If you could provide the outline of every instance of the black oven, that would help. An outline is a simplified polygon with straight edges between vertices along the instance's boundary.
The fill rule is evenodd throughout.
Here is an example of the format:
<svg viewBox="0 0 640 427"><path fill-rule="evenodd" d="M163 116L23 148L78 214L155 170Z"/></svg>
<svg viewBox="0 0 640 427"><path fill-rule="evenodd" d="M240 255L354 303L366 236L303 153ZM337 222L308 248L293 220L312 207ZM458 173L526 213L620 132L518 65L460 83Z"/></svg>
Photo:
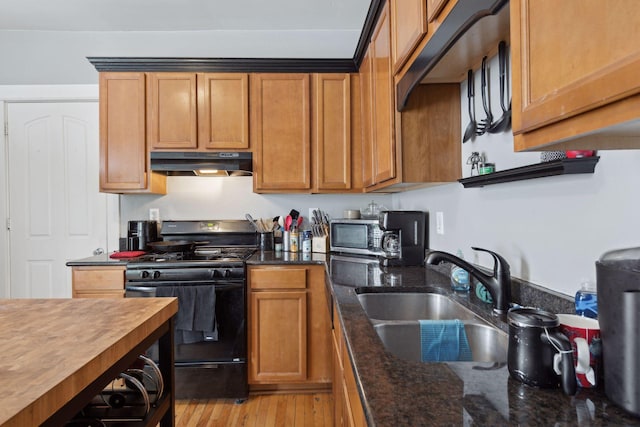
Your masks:
<svg viewBox="0 0 640 427"><path fill-rule="evenodd" d="M179 307L175 321L175 381L177 398L233 398L244 401L248 396L247 368L246 273L245 260L255 251L256 233L246 221L233 221L233 233L226 232L223 236L218 236L223 221L171 221L163 226L164 231L170 224L174 233L163 237L183 240L186 233L175 233L176 228L189 231L189 239L194 241L194 250L183 253L166 253L146 255L128 263L126 273L125 297L178 297ZM148 356L157 361L157 344L148 351ZM223 237L224 247L215 246L217 237Z"/></svg>

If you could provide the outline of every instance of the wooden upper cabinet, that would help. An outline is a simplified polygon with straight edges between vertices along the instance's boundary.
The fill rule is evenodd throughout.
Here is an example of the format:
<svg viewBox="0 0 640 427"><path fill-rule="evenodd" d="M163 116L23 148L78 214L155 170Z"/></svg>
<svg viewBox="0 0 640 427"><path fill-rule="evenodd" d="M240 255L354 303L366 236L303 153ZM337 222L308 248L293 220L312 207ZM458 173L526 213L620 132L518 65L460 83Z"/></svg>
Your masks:
<svg viewBox="0 0 640 427"><path fill-rule="evenodd" d="M396 177L396 153L394 124L395 104L395 93L392 75L391 58L391 35L389 3L386 3L382 11L374 31L370 45L372 52L373 121L374 163L374 179L377 184Z"/></svg>
<svg viewBox="0 0 640 427"><path fill-rule="evenodd" d="M151 149L194 149L198 147L197 128L196 75L192 73L148 73L148 87L147 106L148 136Z"/></svg>
<svg viewBox="0 0 640 427"><path fill-rule="evenodd" d="M148 73L147 113L149 143L152 150L247 150L249 146L249 98L248 73L165 73Z"/></svg>
<svg viewBox="0 0 640 427"><path fill-rule="evenodd" d="M510 3L513 76L513 128L516 150L538 149L605 148L640 148L638 141L640 109L640 6L636 0L621 0L614 2L603 2L595 0L517 0ZM617 126L635 120L634 129Z"/></svg>
<svg viewBox="0 0 640 427"><path fill-rule="evenodd" d="M313 82L313 147L315 190L350 190L351 184L351 79L349 74L315 74Z"/></svg>
<svg viewBox="0 0 640 427"><path fill-rule="evenodd" d="M200 147L208 149L249 149L249 96L248 75L237 73L206 73L197 75L198 99L198 124L199 134L198 138Z"/></svg>
<svg viewBox="0 0 640 427"><path fill-rule="evenodd" d="M309 192L311 188L311 165L310 84L310 74L281 74L252 74L250 83L251 135L251 144L254 150L254 192Z"/></svg>
<svg viewBox="0 0 640 427"><path fill-rule="evenodd" d="M373 132L374 114L373 96L372 59L372 51L371 47L365 53L359 70L361 91L361 111L362 133L362 178L364 187L368 187L374 185L374 144L373 140L374 136Z"/></svg>
<svg viewBox="0 0 640 427"><path fill-rule="evenodd" d="M145 73L107 72L99 75L100 136L100 191L117 193L140 192L166 193L166 176L150 174L146 141L146 100Z"/></svg>
<svg viewBox="0 0 640 427"><path fill-rule="evenodd" d="M448 2L450 0L426 0L427 4L427 18L428 22L433 22L438 16Z"/></svg>
<svg viewBox="0 0 640 427"><path fill-rule="evenodd" d="M393 47L392 51L393 59L393 68L394 74L399 71L420 41L427 32L427 0L390 0L391 25L393 37Z"/></svg>

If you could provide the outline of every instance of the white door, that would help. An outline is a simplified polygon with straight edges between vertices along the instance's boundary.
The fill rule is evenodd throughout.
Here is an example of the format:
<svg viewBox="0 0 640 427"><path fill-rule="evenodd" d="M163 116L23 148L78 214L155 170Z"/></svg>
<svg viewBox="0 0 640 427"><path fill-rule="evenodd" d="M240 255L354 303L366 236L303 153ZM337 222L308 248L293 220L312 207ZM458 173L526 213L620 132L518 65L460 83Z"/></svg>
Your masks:
<svg viewBox="0 0 640 427"><path fill-rule="evenodd" d="M107 195L99 193L98 102L41 102L37 103L8 103L8 121L9 216L10 222L10 298L54 298L71 296L71 269L64 264L69 260L90 256L97 247L107 250Z"/></svg>

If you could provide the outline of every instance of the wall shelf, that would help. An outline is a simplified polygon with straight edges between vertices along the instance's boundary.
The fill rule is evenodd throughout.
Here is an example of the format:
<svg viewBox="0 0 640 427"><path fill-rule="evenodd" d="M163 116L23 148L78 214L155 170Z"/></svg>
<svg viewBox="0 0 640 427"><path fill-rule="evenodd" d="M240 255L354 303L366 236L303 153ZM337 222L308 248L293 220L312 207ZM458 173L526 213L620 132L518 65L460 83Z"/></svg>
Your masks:
<svg viewBox="0 0 640 427"><path fill-rule="evenodd" d="M529 165L521 167L494 172L489 174L470 177L457 180L466 188L477 187L515 181L539 178L558 175L593 173L596 165L599 160L599 156L570 159L565 159Z"/></svg>

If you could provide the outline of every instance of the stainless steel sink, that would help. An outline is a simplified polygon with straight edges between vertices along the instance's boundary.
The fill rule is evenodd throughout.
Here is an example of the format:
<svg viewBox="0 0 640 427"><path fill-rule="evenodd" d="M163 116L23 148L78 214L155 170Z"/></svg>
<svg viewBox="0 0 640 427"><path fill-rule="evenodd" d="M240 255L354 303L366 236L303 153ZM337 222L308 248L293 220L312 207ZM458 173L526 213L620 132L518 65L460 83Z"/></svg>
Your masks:
<svg viewBox="0 0 640 427"><path fill-rule="evenodd" d="M388 351L397 357L412 361L421 361L421 350L420 325L418 321L404 321L400 322L385 322L374 324L375 329L383 344ZM474 362L490 362L503 364L507 362L508 337L506 333L490 325L474 323L464 323L465 331Z"/></svg>
<svg viewBox="0 0 640 427"><path fill-rule="evenodd" d="M435 293L417 293L389 292L387 293L364 293L358 294L359 301L370 319L385 320L419 320L423 319L444 320L454 319L467 320L479 320L478 316L462 305L443 295Z"/></svg>
<svg viewBox="0 0 640 427"><path fill-rule="evenodd" d="M501 364L507 362L508 337L506 333L492 326L461 304L444 295L426 292L422 293L388 292L386 293L362 293L358 294L359 301L374 327L383 344L388 351L400 358L413 361L421 361L420 320L461 320L464 324L466 334L472 354L472 361L477 362L491 362Z"/></svg>

